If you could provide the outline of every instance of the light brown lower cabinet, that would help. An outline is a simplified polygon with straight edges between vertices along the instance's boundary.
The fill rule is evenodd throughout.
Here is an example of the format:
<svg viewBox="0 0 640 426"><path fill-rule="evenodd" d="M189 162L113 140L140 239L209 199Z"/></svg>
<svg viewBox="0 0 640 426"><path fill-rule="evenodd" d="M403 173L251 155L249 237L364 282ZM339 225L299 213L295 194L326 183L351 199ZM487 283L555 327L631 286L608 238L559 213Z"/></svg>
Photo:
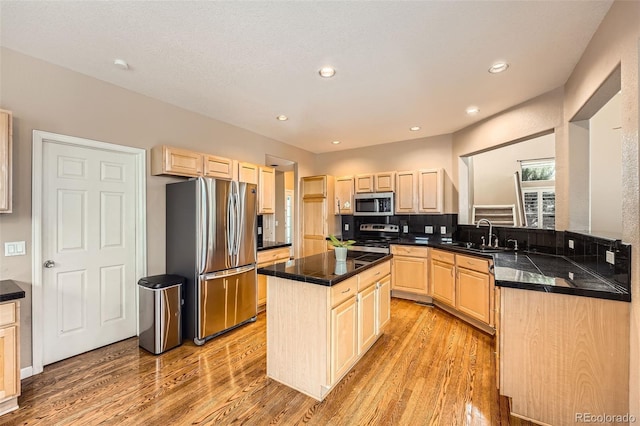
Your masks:
<svg viewBox="0 0 640 426"><path fill-rule="evenodd" d="M395 296L418 300L425 298L428 294L428 278L427 274L428 258L428 248L406 245L391 245L391 253L393 254L392 265L392 289Z"/></svg>
<svg viewBox="0 0 640 426"><path fill-rule="evenodd" d="M259 268L287 261L290 257L290 247L283 247L272 249L259 251L257 254L257 267ZM259 312L265 309L267 298L267 276L258 273L257 280L257 289L258 299L257 303Z"/></svg>
<svg viewBox="0 0 640 426"><path fill-rule="evenodd" d="M267 376L315 399L321 401L369 349L381 335L390 318L390 282L391 262L387 261L373 267L332 287L268 276L267 290Z"/></svg>
<svg viewBox="0 0 640 426"><path fill-rule="evenodd" d="M0 415L18 409L18 397L20 394L20 367L19 323L20 301L11 301L0 304Z"/></svg>
<svg viewBox="0 0 640 426"><path fill-rule="evenodd" d="M456 255L457 278L456 287L456 302L455 307L461 312L471 317L488 325L492 326L494 321L492 309L492 294L493 288L492 281L492 277L489 272L489 260L460 255Z"/></svg>

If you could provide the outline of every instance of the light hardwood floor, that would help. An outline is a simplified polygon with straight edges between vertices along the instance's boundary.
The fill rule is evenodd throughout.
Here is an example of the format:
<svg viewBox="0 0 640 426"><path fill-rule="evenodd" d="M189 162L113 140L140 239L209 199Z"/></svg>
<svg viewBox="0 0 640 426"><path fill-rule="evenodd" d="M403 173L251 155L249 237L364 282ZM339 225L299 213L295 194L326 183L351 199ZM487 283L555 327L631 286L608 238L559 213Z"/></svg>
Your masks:
<svg viewBox="0 0 640 426"><path fill-rule="evenodd" d="M189 342L160 356L154 356L139 348L136 337L47 366L42 374L24 380L19 410L0 417L1 425L106 424L184 425L189 424L236 424L259 425L267 424L358 425L530 425L509 416L507 399L499 396L496 389L493 338L438 309L399 299L392 299L392 318L386 332L365 356L321 403L265 377L266 367L266 323L264 314L260 314L257 321L198 347Z"/></svg>

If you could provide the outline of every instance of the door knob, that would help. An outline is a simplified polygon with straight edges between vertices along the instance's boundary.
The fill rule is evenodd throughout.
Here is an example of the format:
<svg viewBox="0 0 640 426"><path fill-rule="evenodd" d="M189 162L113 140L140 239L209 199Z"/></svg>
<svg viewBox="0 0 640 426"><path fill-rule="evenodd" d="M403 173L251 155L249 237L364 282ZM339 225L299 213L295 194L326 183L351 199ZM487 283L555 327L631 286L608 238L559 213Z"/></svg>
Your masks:
<svg viewBox="0 0 640 426"><path fill-rule="evenodd" d="M53 268L55 266L55 262L52 260L49 260L45 261L43 266L46 268Z"/></svg>

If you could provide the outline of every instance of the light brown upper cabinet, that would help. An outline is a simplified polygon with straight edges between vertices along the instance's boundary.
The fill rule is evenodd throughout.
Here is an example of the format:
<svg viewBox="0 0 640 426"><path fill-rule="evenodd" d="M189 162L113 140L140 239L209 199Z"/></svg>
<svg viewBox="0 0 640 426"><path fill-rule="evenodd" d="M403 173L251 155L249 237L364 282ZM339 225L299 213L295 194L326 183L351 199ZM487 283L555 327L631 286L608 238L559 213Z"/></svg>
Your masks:
<svg viewBox="0 0 640 426"><path fill-rule="evenodd" d="M418 171L419 187L419 213L444 213L444 196L443 169L424 169Z"/></svg>
<svg viewBox="0 0 640 426"><path fill-rule="evenodd" d="M241 182L252 183L258 185L259 181L259 166L250 163L242 162L238 162L238 181Z"/></svg>
<svg viewBox="0 0 640 426"><path fill-rule="evenodd" d="M230 159L207 154L203 154L204 166L204 176L222 179L233 179L233 166L234 162Z"/></svg>
<svg viewBox="0 0 640 426"><path fill-rule="evenodd" d="M418 175L416 171L401 171L396 174L395 210L395 214L401 214L418 213Z"/></svg>
<svg viewBox="0 0 640 426"><path fill-rule="evenodd" d="M374 174L375 192L393 192L395 189L395 180L396 172L395 171L391 172L382 172Z"/></svg>
<svg viewBox="0 0 640 426"><path fill-rule="evenodd" d="M328 183L328 176L322 175L318 176L303 177L302 181L302 194L303 198L322 198L327 197Z"/></svg>
<svg viewBox="0 0 640 426"><path fill-rule="evenodd" d="M374 192L374 174L361 174L355 176L355 193L369 193Z"/></svg>
<svg viewBox="0 0 640 426"><path fill-rule="evenodd" d="M190 177L202 176L203 172L203 154L179 148L164 145L153 147L151 151L151 175L170 175Z"/></svg>
<svg viewBox="0 0 640 426"><path fill-rule="evenodd" d="M12 213L12 112L5 110L0 110L0 213Z"/></svg>
<svg viewBox="0 0 640 426"><path fill-rule="evenodd" d="M267 166L259 166L259 177L258 190L259 194L258 199L258 214L275 214L275 169Z"/></svg>
<svg viewBox="0 0 640 426"><path fill-rule="evenodd" d="M336 177L335 188L336 201L334 204L335 214L353 214L353 210L354 180L353 176ZM338 199L340 203L340 210L339 212L337 203Z"/></svg>

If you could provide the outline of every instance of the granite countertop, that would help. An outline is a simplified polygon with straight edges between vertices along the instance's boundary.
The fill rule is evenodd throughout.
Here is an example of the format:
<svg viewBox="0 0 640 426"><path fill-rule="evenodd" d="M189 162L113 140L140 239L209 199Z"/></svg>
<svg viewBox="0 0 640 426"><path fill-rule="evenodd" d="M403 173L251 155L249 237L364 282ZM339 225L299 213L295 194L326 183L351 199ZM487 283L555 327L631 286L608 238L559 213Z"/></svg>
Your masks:
<svg viewBox="0 0 640 426"><path fill-rule="evenodd" d="M548 292L624 301L630 302L632 296L626 289L614 282L604 278L562 256L558 256L524 252L522 253L507 252L494 254L495 282L497 286Z"/></svg>
<svg viewBox="0 0 640 426"><path fill-rule="evenodd" d="M468 255L494 259L494 269L496 286L581 296L623 301L630 302L631 294L623 287L611 280L604 278L588 269L562 256L534 253L487 249L483 250L477 248L467 249L463 243L435 238L423 239L414 239L400 238L391 244L414 245L427 246Z"/></svg>
<svg viewBox="0 0 640 426"><path fill-rule="evenodd" d="M272 249L285 247L289 247L293 244L289 243L280 242L272 241L263 241L262 244L258 245L257 247L257 251L260 251Z"/></svg>
<svg viewBox="0 0 640 426"><path fill-rule="evenodd" d="M291 280L327 286L332 286L373 266L391 259L393 255L381 253L372 253L349 250L347 254L347 258L346 262L336 262L334 251L329 251L319 254L293 260L261 268L256 271L260 274L289 279Z"/></svg>
<svg viewBox="0 0 640 426"><path fill-rule="evenodd" d="M24 298L26 293L12 280L0 280L0 302L4 302Z"/></svg>

